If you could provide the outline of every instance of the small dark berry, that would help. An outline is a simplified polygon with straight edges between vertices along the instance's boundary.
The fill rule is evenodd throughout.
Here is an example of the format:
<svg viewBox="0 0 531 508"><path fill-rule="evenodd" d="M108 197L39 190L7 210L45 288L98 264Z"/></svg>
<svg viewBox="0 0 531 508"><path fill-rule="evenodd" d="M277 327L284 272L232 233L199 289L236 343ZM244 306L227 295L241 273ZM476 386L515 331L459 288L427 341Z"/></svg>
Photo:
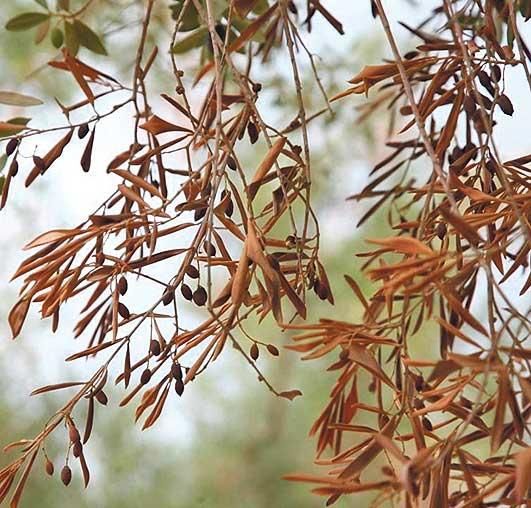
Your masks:
<svg viewBox="0 0 531 508"><path fill-rule="evenodd" d="M443 223L439 223L436 228L436 233L440 240L441 239L442 240L446 236L447 230L447 226Z"/></svg>
<svg viewBox="0 0 531 508"><path fill-rule="evenodd" d="M75 443L80 441L80 436L79 432L75 426L71 425L69 427L69 438L72 443Z"/></svg>
<svg viewBox="0 0 531 508"><path fill-rule="evenodd" d="M9 170L10 175L11 173L11 177L14 177L18 173L19 165L17 160L15 159L14 159L11 164Z"/></svg>
<svg viewBox="0 0 531 508"><path fill-rule="evenodd" d="M46 457L45 463L45 467L46 473L50 476L52 476L54 473L54 466L52 462L47 458Z"/></svg>
<svg viewBox="0 0 531 508"><path fill-rule="evenodd" d="M171 374L174 379L181 380L183 375L181 366L177 363L174 363L171 368Z"/></svg>
<svg viewBox="0 0 531 508"><path fill-rule="evenodd" d="M180 396L183 394L184 388L184 384L182 380L180 379L176 379L175 384L175 389L176 393Z"/></svg>
<svg viewBox="0 0 531 508"><path fill-rule="evenodd" d="M61 479L64 485L67 486L70 484L72 477L72 472L69 466L65 465L62 470L61 473Z"/></svg>
<svg viewBox="0 0 531 508"><path fill-rule="evenodd" d="M181 287L181 291L182 295L186 300L191 301L193 298L193 293L190 287L186 284L182 284Z"/></svg>
<svg viewBox="0 0 531 508"><path fill-rule="evenodd" d="M82 442L78 441L74 443L72 450L73 455L75 458L79 458L82 454L83 448Z"/></svg>
<svg viewBox="0 0 531 508"><path fill-rule="evenodd" d="M248 132L249 138L252 144L256 143L259 137L259 132L256 126L253 122L249 122L247 126L247 130Z"/></svg>
<svg viewBox="0 0 531 508"><path fill-rule="evenodd" d="M216 249L214 245L208 241L205 241L203 245L203 247L206 253L210 256L215 256L216 254Z"/></svg>
<svg viewBox="0 0 531 508"><path fill-rule="evenodd" d="M160 343L158 340L154 339L152 339L150 343L150 350L151 354L155 356L159 356L161 353L161 348Z"/></svg>
<svg viewBox="0 0 531 508"><path fill-rule="evenodd" d="M83 139L89 132L89 127L87 123L83 123L85 124L80 125L78 131L78 135L79 139Z"/></svg>
<svg viewBox="0 0 531 508"><path fill-rule="evenodd" d="M227 164L230 169L235 171L237 169L237 165L235 159L231 156L230 155L227 159Z"/></svg>
<svg viewBox="0 0 531 508"><path fill-rule="evenodd" d="M259 355L259 349L257 344L255 343L253 343L250 349L250 355L252 359L256 361L258 359Z"/></svg>
<svg viewBox="0 0 531 508"><path fill-rule="evenodd" d="M7 143L5 151L7 156L10 156L16 149L19 143L19 142L18 138L13 138Z"/></svg>
<svg viewBox="0 0 531 508"><path fill-rule="evenodd" d="M231 217L233 215L234 211L234 205L232 200L229 200L229 201L225 209L225 212L224 212L227 217Z"/></svg>
<svg viewBox="0 0 531 508"><path fill-rule="evenodd" d="M197 208L194 212L194 221L197 221L201 219L205 216L207 211L207 207L205 206L206 207Z"/></svg>
<svg viewBox="0 0 531 508"><path fill-rule="evenodd" d="M119 292L122 296L125 295L128 289L128 285L126 277L121 276L118 282L118 290Z"/></svg>
<svg viewBox="0 0 531 508"><path fill-rule="evenodd" d="M150 369L148 368L146 368L142 373L140 381L142 385L146 385L151 379L152 374Z"/></svg>
<svg viewBox="0 0 531 508"><path fill-rule="evenodd" d="M125 319L129 319L130 315L130 312L126 305L120 302L118 305L118 312L121 317Z"/></svg>
<svg viewBox="0 0 531 508"><path fill-rule="evenodd" d="M186 270L186 273L190 278L195 279L199 278L199 271L195 266L191 265L189 265Z"/></svg>
<svg viewBox="0 0 531 508"><path fill-rule="evenodd" d="M267 346L266 346L270 354L274 356L279 356L279 351L277 347L271 344L267 344Z"/></svg>
<svg viewBox="0 0 531 508"><path fill-rule="evenodd" d="M101 404L105 406L108 402L108 398L104 391L103 390L99 390L95 395L96 400Z"/></svg>
<svg viewBox="0 0 531 508"><path fill-rule="evenodd" d="M200 306L204 306L207 301L208 298L207 293L204 287L200 286L199 286L195 292L193 294L193 300L196 305Z"/></svg>
<svg viewBox="0 0 531 508"><path fill-rule="evenodd" d="M167 306L168 305L174 300L174 291L171 289L167 289L162 298L162 301L163 305Z"/></svg>

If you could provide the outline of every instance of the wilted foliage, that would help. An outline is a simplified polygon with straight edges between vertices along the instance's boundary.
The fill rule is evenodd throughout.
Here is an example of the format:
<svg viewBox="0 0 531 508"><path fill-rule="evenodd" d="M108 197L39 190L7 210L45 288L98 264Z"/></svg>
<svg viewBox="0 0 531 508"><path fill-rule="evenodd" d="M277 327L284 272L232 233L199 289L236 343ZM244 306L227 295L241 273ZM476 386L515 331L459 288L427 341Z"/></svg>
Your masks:
<svg viewBox="0 0 531 508"><path fill-rule="evenodd" d="M44 449L51 432L66 428L67 459L59 474L64 485L71 483L71 461L78 460L87 485L90 477L83 449L92 434L95 404L105 405L110 363L122 365L115 382L127 389L121 406L134 401L144 429L155 424L170 396L181 396L228 344L236 348L274 394L291 400L301 394L298 390L278 392L254 363L262 353L279 356L279 346L260 341L260 329L247 330L246 318L273 316L280 328L302 331L288 347L311 359L330 356L338 379L311 431L317 438L317 462L328 469L321 477L293 473L288 479L318 484L314 490L331 504L343 495L375 490L377 504L399 498L408 506L498 506L525 503L530 485L529 417L531 413L530 316L520 312L503 287L510 278L520 282L522 299L531 285L529 269L530 223L530 154L503 161L496 140L496 118L526 107L510 101L507 76L515 67L525 74L531 91L531 55L517 27L531 17L531 1L443 0L418 28L404 25L418 41L417 51L401 53L381 0L371 1L373 15L380 21L393 58L364 67L341 94L329 98L316 72L313 84L302 82L301 59L316 67L303 39L317 15L343 34L343 24L318 0L303 2L260 0L183 0L169 4L174 30L168 55L149 41L155 15L163 2L146 1L138 33L132 81L128 85L92 66L77 53L81 47L106 56L106 45L84 18L97 1L88 0L76 10L65 0L52 7L44 0L36 0L42 9L12 18L6 30L37 30L37 43L47 37L62 54L49 62L59 76L70 73L84 99L62 108L66 124L48 131L31 128L26 117L0 123L9 163L3 183L1 206L5 206L18 172L19 152L28 138L57 131L57 141L33 156L33 167L25 176L25 187L42 178L50 178L67 145L80 145L80 167L88 173L98 147L99 121L125 108L132 112L130 146L118 147L106 170L117 183L115 192L77 228L49 230L25 246L35 252L22 263L14 276L23 281L20 297L8 317L14 338L20 333L32 303L58 328L61 307L73 297L85 301L74 335L88 337L87 346L66 360L101 356L102 364L88 380L42 387L33 394L75 388L75 394L49 421L40 434L9 446L23 448L20 457L0 472L0 497L17 507L27 479L42 450L48 475L55 471ZM374 249L357 255L367 258L365 275L378 285L373 295L365 295L354 278L345 277L365 312L362 322L305 322L308 293L334 304L333 293L319 255L319 224L311 204L311 122L357 94L367 95L362 117L391 109L389 155L373 169L369 185L350 199L375 201L361 222L384 209L396 236L368 239ZM258 100L264 91L254 75L264 62L283 51L288 56L299 111L294 119L270 125ZM163 118L153 109L148 77L156 59L166 58L175 78L162 97L174 110L173 118ZM125 298L133 285L156 286L159 295L148 308L129 308ZM180 324L183 299L205 309L204 321L191 330ZM307 112L303 90L312 85L322 93L325 109ZM14 92L0 92L0 102L30 107L40 100ZM180 61L188 54L197 60L192 86L187 86ZM240 153L251 144L261 161L257 168L244 167ZM429 341L438 352L429 358L415 354L415 343ZM375 461L383 470L378 481L365 481L363 472ZM356 418L361 413L374 414L374 426L361 425ZM119 96L111 110L100 114L99 103ZM162 281L152 270L161 263L170 276ZM143 355L134 356L131 342L143 344ZM483 453L472 445L484 440L491 446ZM289 224L291 235L279 237L281 225ZM483 303L485 321L471 307ZM82 112L84 120L74 123L69 118ZM173 167L178 153L186 166Z"/></svg>

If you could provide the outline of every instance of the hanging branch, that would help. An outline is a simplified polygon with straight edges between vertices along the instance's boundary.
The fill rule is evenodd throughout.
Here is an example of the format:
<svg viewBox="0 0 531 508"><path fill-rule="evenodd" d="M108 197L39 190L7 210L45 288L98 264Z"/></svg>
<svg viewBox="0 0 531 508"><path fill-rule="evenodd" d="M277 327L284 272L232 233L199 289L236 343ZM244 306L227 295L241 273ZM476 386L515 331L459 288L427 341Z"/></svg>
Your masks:
<svg viewBox="0 0 531 508"><path fill-rule="evenodd" d="M246 325L271 315L279 329L301 331L287 347L303 355L303 359L332 358L329 370L339 375L310 433L317 437L317 463L328 470L323 476L292 474L288 479L315 484L314 492L332 504L342 496L373 491L375 505L401 501L407 506L501 506L526 502L530 484L529 419L531 414L530 309L521 308L531 284L529 269L530 226L529 153L506 161L500 148L496 118L512 115L519 106L508 97L508 68L520 69L529 80L530 51L517 27L531 17L531 2L442 0L419 27L401 24L419 44L415 50L403 54L382 0L371 0L372 13L380 21L392 58L384 63L364 66L343 92L329 98L300 26L311 30L315 16L342 35L344 27L323 1L307 0L305 14L292 1L180 0L170 5L174 27L166 69L171 68L171 86L161 96L174 115L155 110L150 75L163 57L156 42L161 7L153 0L142 2L130 84L89 65L80 48L105 56L107 43L90 26L95 1L89 0L74 12L63 2L56 12L40 2L44 10L22 14L7 22L7 30L37 30L40 42L48 36L61 55L48 63L57 75L70 76L84 98L69 106L59 104L66 122L43 130L29 126L28 117L0 122L8 163L2 182L1 208L8 204L30 139L39 143L23 185L54 177L65 150L81 145L80 167L86 172L94 171L93 157L106 130L104 119L117 114L130 115L131 144L117 148L106 170L116 189L80 226L44 232L25 247L33 253L23 261L13 277L22 282L20 294L8 317L14 339L22 332L27 314L35 308L59 331L61 313L73 297L85 303L73 334L88 338L85 346L66 361L93 358L100 363L88 380L63 382L39 388L32 394L76 390L38 435L9 445L7 449L20 447L20 455L0 472L0 502L9 498L16 508L41 451L49 474L55 469L45 449L51 434L66 430L66 455L60 478L66 486L72 479L71 458L77 459L86 485L91 477L83 452L93 432L95 404L106 405L111 364L121 367L115 382L126 390L120 406L136 401L136 417L146 430L158 421L173 389L178 397L193 391L191 384L232 344L273 395L292 400L302 392L276 388L255 362L263 352L277 358L280 348L261 339L259 326ZM360 120L378 111L374 104L387 106L400 121L390 124L389 155L373 168L367 187L350 199L372 201L360 224L384 210L395 236L367 239L373 250L356 254L366 260L361 275L345 278L365 313L360 323L323 319L316 324L305 322L309 290L333 305L334 297L319 253L320 231L312 201L312 123L340 104L349 104L352 95L372 96ZM264 86L255 80L261 65L277 52L288 59L297 112L289 126L269 124L260 98ZM42 101L19 93L0 92L0 103L31 107ZM186 304L203 311L201 321L193 330L183 326L182 311ZM156 288L158 296L146 306L130 297L131 289L148 293ZM307 93L322 93L324 109L307 112ZM183 54L199 56L192 77L181 66ZM242 154L251 147L259 163L255 169L244 166ZM61 134L55 144L43 150L40 139L45 132ZM378 287L370 296L361 290L362 275ZM507 288L509 279L521 288L519 302ZM103 101L120 96L111 110L101 113ZM84 115L84 121L71 123L70 114ZM314 74L309 81L302 71L306 64ZM377 468L377 482L367 479Z"/></svg>

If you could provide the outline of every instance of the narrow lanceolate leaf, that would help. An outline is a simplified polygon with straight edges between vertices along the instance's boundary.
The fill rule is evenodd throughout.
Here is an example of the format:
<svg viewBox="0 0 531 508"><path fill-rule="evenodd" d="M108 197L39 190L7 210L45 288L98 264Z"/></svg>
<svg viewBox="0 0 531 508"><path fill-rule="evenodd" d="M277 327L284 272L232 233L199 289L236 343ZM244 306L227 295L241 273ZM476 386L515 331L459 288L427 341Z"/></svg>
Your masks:
<svg viewBox="0 0 531 508"><path fill-rule="evenodd" d="M145 430L153 425L157 420L160 416L164 407L169 391L171 385L168 383L163 390L152 411L148 416L141 430Z"/></svg>
<svg viewBox="0 0 531 508"><path fill-rule="evenodd" d="M19 15L9 20L6 25L5 28L10 31L24 31L32 28L48 20L50 16L46 13L38 12L28 12Z"/></svg>
<svg viewBox="0 0 531 508"><path fill-rule="evenodd" d="M472 226L467 222L468 216L465 218L453 212L445 207L440 207L440 212L447 221L454 227L456 234L460 234L473 245L476 246L483 242L482 236L478 233L477 229Z"/></svg>
<svg viewBox="0 0 531 508"><path fill-rule="evenodd" d="M519 452L516 456L516 473L515 490L517 503L520 503L525 500L526 495L531 486L531 446Z"/></svg>
<svg viewBox="0 0 531 508"><path fill-rule="evenodd" d="M119 169L115 169L110 171L116 174L121 177L138 187L139 187L147 191L153 196L163 198L159 190L153 185L148 182L142 178L128 171Z"/></svg>
<svg viewBox="0 0 531 508"><path fill-rule="evenodd" d="M132 188L130 188L123 184L119 184L118 189L123 196L130 200L138 203L140 207L145 209L149 209L149 206L147 202L143 200L141 196L135 192Z"/></svg>
<svg viewBox="0 0 531 508"><path fill-rule="evenodd" d="M28 175L25 181L25 186L29 187L37 177L47 170L62 154L64 149L68 144L71 141L74 130L72 127L67 134L56 143L44 157L41 161L44 163L44 167L40 167L37 163L32 170Z"/></svg>
<svg viewBox="0 0 531 508"><path fill-rule="evenodd" d="M132 372L131 366L130 349L129 344L128 342L126 352L124 360L124 364L123 377L126 389L129 385L130 380L131 376L131 370Z"/></svg>
<svg viewBox="0 0 531 508"><path fill-rule="evenodd" d="M85 429L83 439L83 444L86 444L90 438L92 432L94 417L94 397L89 397L88 402L88 407L87 412Z"/></svg>
<svg viewBox="0 0 531 508"><path fill-rule="evenodd" d="M271 7L246 27L234 41L228 46L227 51L229 53L235 52L239 50L261 30L266 28L267 24L273 15L277 11L279 4L275 2ZM212 60L203 67L196 78L196 82L198 81L215 66Z"/></svg>
<svg viewBox="0 0 531 508"><path fill-rule="evenodd" d="M47 385L43 387L37 389L32 392L31 395L37 395L45 393L62 389L70 388L76 386L80 386L86 384L83 382L65 382L51 385Z"/></svg>
<svg viewBox="0 0 531 508"><path fill-rule="evenodd" d="M89 172L91 166L93 149L95 137L95 132L96 128L94 127L88 141L84 151L81 158L80 164L84 172Z"/></svg>
<svg viewBox="0 0 531 508"><path fill-rule="evenodd" d="M237 51L242 48L245 44L247 42L253 38L259 30L263 30L277 9L279 5L278 3L274 3L270 8L256 19L242 31L242 32L230 45L228 49L229 52Z"/></svg>
<svg viewBox="0 0 531 508"><path fill-rule="evenodd" d="M7 176L1 175L0 176L0 210L3 209L7 201L10 185L12 178L12 176L9 172Z"/></svg>
<svg viewBox="0 0 531 508"><path fill-rule="evenodd" d="M252 9L257 2L257 0L235 0L234 3L235 8L238 13L240 17L244 18Z"/></svg>
<svg viewBox="0 0 531 508"><path fill-rule="evenodd" d="M278 139L268 152L260 164L252 180L249 192L251 199L255 196L264 178L273 166L280 154L286 142L286 138L283 137Z"/></svg>
<svg viewBox="0 0 531 508"><path fill-rule="evenodd" d="M424 255L431 256L435 254L432 249L425 245L425 244L414 238L408 237L389 237L391 238L369 239L367 241L384 247L392 251L400 253Z"/></svg>
<svg viewBox="0 0 531 508"><path fill-rule="evenodd" d="M30 305L31 301L29 297L26 297L19 300L13 307L10 312L8 316L8 320L11 330L13 339L19 335L28 312Z"/></svg>
<svg viewBox="0 0 531 508"><path fill-rule="evenodd" d="M364 348L356 345L351 345L348 350L348 357L365 369L367 370L381 381L394 389L394 385L371 353Z"/></svg>
<svg viewBox="0 0 531 508"><path fill-rule="evenodd" d="M24 247L24 250L28 250L33 248L69 238L70 238L82 232L80 229L58 229L54 230L51 230L38 236Z"/></svg>
<svg viewBox="0 0 531 508"><path fill-rule="evenodd" d="M48 20L47 20L43 23L40 24L37 29L35 34L34 41L36 45L40 44L46 37L49 32L51 23L49 18Z"/></svg>
<svg viewBox="0 0 531 508"><path fill-rule="evenodd" d="M15 92L9 91L0 91L0 103L3 104L24 107L26 107L42 105L43 103L40 99L27 95Z"/></svg>
<svg viewBox="0 0 531 508"><path fill-rule="evenodd" d="M16 488L14 493L10 504L10 508L18 508L24 489L27 480L39 451L37 447L31 455L26 465L23 473Z"/></svg>
<svg viewBox="0 0 531 508"><path fill-rule="evenodd" d="M80 44L76 31L75 31L73 23L69 22L70 21L65 21L64 26L64 41L66 48L72 56L76 56L79 50Z"/></svg>
<svg viewBox="0 0 531 508"><path fill-rule="evenodd" d="M238 263L236 272L232 280L230 292L232 303L236 310L238 309L243 301L246 292L248 288L249 282L248 274L249 272L249 258L245 247Z"/></svg>
<svg viewBox="0 0 531 508"><path fill-rule="evenodd" d="M68 68L78 83L90 103L94 103L95 98L93 93L85 78L85 69L72 55L76 54L69 48L67 43L67 49L63 51L65 62Z"/></svg>
<svg viewBox="0 0 531 508"><path fill-rule="evenodd" d="M272 267L265 254L258 238L256 230L252 221L248 219L248 235L246 243L247 256L261 268L271 300L272 311L277 322L281 323L283 320L280 296L280 280L278 274Z"/></svg>
<svg viewBox="0 0 531 508"><path fill-rule="evenodd" d="M94 31L81 21L76 19L73 24L73 28L75 32L80 45L86 48L95 53L103 55L107 55L107 52L103 43L99 37Z"/></svg>
<svg viewBox="0 0 531 508"><path fill-rule="evenodd" d="M157 135L162 133L175 131L186 132L191 132L190 129L179 126L171 123L161 118L154 114L148 121L140 125L140 129L141 128L149 132L154 135Z"/></svg>
<svg viewBox="0 0 531 508"><path fill-rule="evenodd" d="M86 462L86 460L83 453L82 452L79 458L83 476L84 481L84 485L85 489L88 485L90 480L90 474L88 466Z"/></svg>
<svg viewBox="0 0 531 508"><path fill-rule="evenodd" d="M450 290L450 288L446 288L442 287L441 289L448 303L452 310L471 326L485 336L489 336L488 332L479 320L473 316L471 312L463 306L459 300Z"/></svg>
<svg viewBox="0 0 531 508"><path fill-rule="evenodd" d="M502 443L504 426L504 419L506 410L506 406L508 402L510 393L510 384L508 373L504 370L499 372L498 383L498 389L496 406L492 432L491 435L491 452L494 453L498 450Z"/></svg>
<svg viewBox="0 0 531 508"><path fill-rule="evenodd" d="M185 53L193 49L201 46L205 43L208 33L208 29L205 27L201 27L196 30L185 37L176 43L172 48L172 52L175 54L180 54Z"/></svg>
<svg viewBox="0 0 531 508"><path fill-rule="evenodd" d="M369 445L343 470L339 476L340 479L347 479L355 477L365 469L378 455L383 449L382 444L374 439L372 439ZM381 430L381 434L387 437L392 435L397 425L397 419L395 418L390 420Z"/></svg>
<svg viewBox="0 0 531 508"><path fill-rule="evenodd" d="M9 120L5 122L0 121L0 139L3 138L13 136L25 130L27 125L31 119L29 118L18 117Z"/></svg>
<svg viewBox="0 0 531 508"><path fill-rule="evenodd" d="M462 88L454 102L452 109L440 137L436 147L436 153L438 157L441 157L447 149L455 133L457 127L457 123L463 100L464 94Z"/></svg>
<svg viewBox="0 0 531 508"><path fill-rule="evenodd" d="M361 289L358 284L353 278L348 275L344 275L345 280L349 285L355 294L367 313L373 318L370 308L369 304L366 299Z"/></svg>

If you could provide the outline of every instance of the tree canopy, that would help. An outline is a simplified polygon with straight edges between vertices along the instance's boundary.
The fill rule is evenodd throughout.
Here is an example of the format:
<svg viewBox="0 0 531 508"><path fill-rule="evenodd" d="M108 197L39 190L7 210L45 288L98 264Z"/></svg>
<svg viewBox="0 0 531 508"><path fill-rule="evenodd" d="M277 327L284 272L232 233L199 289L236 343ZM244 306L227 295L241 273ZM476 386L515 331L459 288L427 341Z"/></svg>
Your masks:
<svg viewBox="0 0 531 508"><path fill-rule="evenodd" d="M531 461L528 424L531 411L531 373L529 339L530 153L507 159L501 147L505 131L496 128L529 104L513 102L511 82L521 72L531 93L531 54L521 30L531 16L531 0L439 0L425 9L425 19L416 27L403 20L400 25L414 41L415 50L402 50L384 1L366 1L389 49L385 62L366 61L347 83L326 83L320 76L318 59L305 39L318 22L343 35L342 17L323 1L254 0L104 1L34 0L32 8L14 13L4 30L21 33L23 45L41 45L58 83L70 80L78 94L63 101L52 91L64 121L52 126L30 112L45 100L19 91L0 91L0 104L24 110L24 116L1 118L0 133L5 142L0 207L9 206L12 194L41 180L59 178L66 152L77 150L80 172L106 171L112 189L79 225L45 232L24 246L30 253L13 276L22 286L8 317L13 339L21 333L30 309L37 308L55 332L64 333L59 320L76 300L82 307L73 335L87 340L67 361L94 359L100 363L87 380L61 381L35 390L34 395L58 391L71 394L36 435L8 445L21 453L0 472L0 498L17 507L38 458L51 476L56 467L45 450L50 436L63 433L66 458L58 473L65 486L72 480L72 462L78 463L87 486L91 475L84 451L93 437L95 407L108 404L108 387L113 383L123 388L122 406L133 404L143 430L156 425L169 399L194 394L194 379L208 375L208 368L231 346L274 396L290 401L303 395L297 388L277 389L256 361L264 355L276 360L287 348L307 360L325 360L336 379L309 434L316 438L316 461L323 474L292 473L285 479L306 483L330 505L343 497L373 492L375 505L401 501L407 506L493 506L521 504L529 500ZM364 269L344 280L363 309L362 318L338 320L308 314L311 300L336 303L323 256L323 219L314 207L316 174L312 154L325 137L339 135L330 128L338 111L355 101L357 123L381 117L387 132L384 155L361 192L343 198L369 204L359 223L386 220L388 234L372 237L355 249ZM285 115L270 115L271 93L279 93L267 77L269 60L285 61L283 79L295 102L279 99ZM291 331L289 342L272 343L261 336L262 327L273 322L279 331ZM98 146L111 143L114 155L103 167L97 162ZM117 117L128 142L121 146L107 121ZM354 133L341 131L340 142L348 146ZM368 478L366 472L377 465L381 472ZM108 61L118 62L119 71L109 71ZM343 177L328 167L329 179ZM248 165L248 152L259 162ZM141 293L148 305L134 298Z"/></svg>

